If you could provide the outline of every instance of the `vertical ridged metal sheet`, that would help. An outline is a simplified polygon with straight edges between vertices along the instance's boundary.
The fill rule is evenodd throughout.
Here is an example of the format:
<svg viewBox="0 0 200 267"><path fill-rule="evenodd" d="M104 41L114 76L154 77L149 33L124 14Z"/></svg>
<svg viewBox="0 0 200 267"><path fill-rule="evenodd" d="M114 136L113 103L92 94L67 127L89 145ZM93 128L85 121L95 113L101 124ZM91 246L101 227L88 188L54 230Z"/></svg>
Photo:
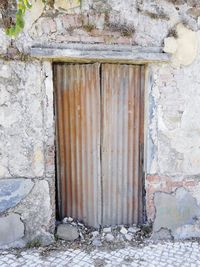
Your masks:
<svg viewBox="0 0 200 267"><path fill-rule="evenodd" d="M98 227L101 222L101 178L100 155L100 87L99 64L64 64L54 64L54 73L57 125L57 147L58 201L59 213L61 218L68 216L78 219L91 226Z"/></svg>
<svg viewBox="0 0 200 267"><path fill-rule="evenodd" d="M103 225L129 224L141 222L143 214L142 199L142 156L143 151L142 147L143 141L143 108L144 94L143 90L144 82L144 67L131 65L107 64L103 64L102 67L102 175L103 213L102 215Z"/></svg>

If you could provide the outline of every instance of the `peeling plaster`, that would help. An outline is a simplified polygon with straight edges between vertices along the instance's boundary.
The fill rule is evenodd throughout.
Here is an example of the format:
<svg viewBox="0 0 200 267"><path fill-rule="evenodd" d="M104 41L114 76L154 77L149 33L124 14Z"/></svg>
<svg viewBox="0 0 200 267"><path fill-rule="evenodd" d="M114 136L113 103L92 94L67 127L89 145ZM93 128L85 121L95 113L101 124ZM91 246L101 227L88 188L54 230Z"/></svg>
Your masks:
<svg viewBox="0 0 200 267"><path fill-rule="evenodd" d="M168 229L176 239L182 238L180 228L186 225L195 225L195 224L200 216L200 208L198 205L196 199L184 188L182 187L177 189L174 193L171 194L163 192L156 192L155 194L154 201L156 212L154 224L153 228L154 232L159 232L163 228ZM198 232L200 236L200 226Z"/></svg>
<svg viewBox="0 0 200 267"><path fill-rule="evenodd" d="M25 27L27 28L31 28L34 22L36 22L38 19L42 14L44 10L45 6L45 4L41 1L34 0L34 4L33 4L31 9L29 10L27 10L25 17L25 22L26 20Z"/></svg>
<svg viewBox="0 0 200 267"><path fill-rule="evenodd" d="M68 0L70 1L62 0L55 0L55 1L54 5L55 9L60 9L69 10L75 8L80 7L80 1L78 0Z"/></svg>
<svg viewBox="0 0 200 267"><path fill-rule="evenodd" d="M197 33L185 27L183 24L179 23L176 28L176 33L177 31L178 38L173 37L169 37L164 40L165 45L164 47L164 51L173 55L172 58L172 65L176 67L180 67L181 65L186 66L187 66L193 63L193 62L196 58L198 53L198 37Z"/></svg>

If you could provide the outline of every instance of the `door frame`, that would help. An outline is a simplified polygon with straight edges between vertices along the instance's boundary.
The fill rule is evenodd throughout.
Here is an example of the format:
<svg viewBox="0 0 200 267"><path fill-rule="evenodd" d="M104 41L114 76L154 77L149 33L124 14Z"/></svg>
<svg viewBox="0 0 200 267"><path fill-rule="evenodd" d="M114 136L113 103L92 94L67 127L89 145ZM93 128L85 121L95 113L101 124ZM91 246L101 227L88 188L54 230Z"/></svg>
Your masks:
<svg viewBox="0 0 200 267"><path fill-rule="evenodd" d="M131 45L124 45L116 44L110 45L106 44L76 43L70 43L59 44L54 42L50 43L39 42L39 43L32 45L29 51L29 57L34 60L38 60L42 63L52 65L53 62L60 63L58 62L75 63L86 63L97 62L131 64L139 65L141 64L145 65L145 81L144 92L145 96L144 103L144 150L143 177L143 198L144 220L147 220L146 214L145 185L147 172L149 172L152 159L151 146L152 148L148 126L151 119L151 115L153 107L151 103L151 90L153 83L151 65L154 64L158 65L159 63L164 64L171 62L171 55L163 52L163 47L153 46L147 47L143 47ZM51 83L51 87L54 88L54 85L51 71L49 83ZM56 159L55 161L55 170L56 168ZM54 114L55 112L55 104L54 106ZM55 144L56 142L56 136L55 138ZM56 128L56 123L54 129Z"/></svg>

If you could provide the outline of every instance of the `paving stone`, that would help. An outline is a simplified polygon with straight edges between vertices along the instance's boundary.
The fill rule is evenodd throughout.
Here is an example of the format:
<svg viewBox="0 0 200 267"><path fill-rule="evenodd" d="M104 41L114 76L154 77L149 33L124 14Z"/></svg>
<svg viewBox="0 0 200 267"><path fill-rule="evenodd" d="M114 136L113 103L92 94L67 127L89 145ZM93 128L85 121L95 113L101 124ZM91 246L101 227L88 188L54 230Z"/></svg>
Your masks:
<svg viewBox="0 0 200 267"><path fill-rule="evenodd" d="M99 266L122 267L132 266L139 267L173 267L196 267L200 266L200 244L193 245L191 241L189 241L177 244L168 241L162 244L145 244L143 247L126 245L125 248L114 251L108 250L106 246L101 249L97 248L90 253L88 250L73 249L65 247L64 251L59 250L53 251L49 251L46 256L40 256L39 249L26 250L21 253L20 258L15 250L9 251L0 251L0 267L6 267L37 266L46 267L66 266L73 267L71 266L79 267L83 266L85 267L89 266L94 267ZM98 263L102 265L97 265Z"/></svg>

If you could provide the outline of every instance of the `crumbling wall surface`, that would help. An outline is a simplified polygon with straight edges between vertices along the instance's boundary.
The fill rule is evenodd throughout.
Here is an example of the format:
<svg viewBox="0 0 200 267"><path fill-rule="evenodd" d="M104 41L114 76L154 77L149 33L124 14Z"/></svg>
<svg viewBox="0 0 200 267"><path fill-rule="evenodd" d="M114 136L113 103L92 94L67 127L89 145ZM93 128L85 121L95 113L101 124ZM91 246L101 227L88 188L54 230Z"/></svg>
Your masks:
<svg viewBox="0 0 200 267"><path fill-rule="evenodd" d="M54 3L50 6L45 6L42 1L34 1L32 9L26 13L26 23L24 31L17 39L16 44L20 51L28 52L31 45L51 45L51 43L67 43L71 42L117 44L147 46L162 46L166 36L175 34L174 28L176 24L182 22L193 30L197 31L200 26L200 9L198 1L178 1L160 0L159 3L155 0L138 0L130 1L124 0L120 1L108 0L101 1L97 0L81 0L83 1L73 0L68 1L60 0L48 1Z"/></svg>
<svg viewBox="0 0 200 267"><path fill-rule="evenodd" d="M149 119L148 160L146 185L147 199L147 211L149 220L154 221L154 228L155 232L161 231L161 237L163 229L167 229L175 238L183 238L200 236L200 217L199 213L200 209L200 141L199 135L200 131L200 114L199 110L200 96L200 78L199 74L200 62L200 53L191 65L180 68L174 67L170 64L161 66L151 65L149 72L150 79L149 88ZM197 32L197 38L200 39L200 34Z"/></svg>
<svg viewBox="0 0 200 267"><path fill-rule="evenodd" d="M33 8L25 14L25 29L15 40L5 35L4 29L8 22L13 22L16 9L15 0L10 6L12 10L6 7L6 12L2 11L4 7L0 3L0 54L2 58L0 62L0 239L0 246L6 244L21 244L34 239L39 239L47 243L51 241L55 216L54 151L53 90L51 62L41 62L29 57L31 46L47 46L71 43L97 43L149 47L165 47L165 51L172 53L172 62L168 64L150 64L148 68L148 96L146 102L147 125L146 130L147 135L146 154L146 179L145 183L146 195L147 219L154 222L154 234L158 237L166 236L178 238L196 236L200 236L200 224L199 220L200 200L200 113L199 109L200 97L200 58L199 53L200 5L198 0L102 0L82 0L80 5L78 0L54 0L51 7L44 5L41 0L33 1Z"/></svg>
<svg viewBox="0 0 200 267"><path fill-rule="evenodd" d="M52 240L51 232L53 231L53 226L52 219L54 215L54 182L54 136L53 113L53 97L51 63L43 63L36 61L27 62L15 61L5 61L1 60L0 63L0 226L0 246L8 244L22 245L31 240L37 239L44 243Z"/></svg>

